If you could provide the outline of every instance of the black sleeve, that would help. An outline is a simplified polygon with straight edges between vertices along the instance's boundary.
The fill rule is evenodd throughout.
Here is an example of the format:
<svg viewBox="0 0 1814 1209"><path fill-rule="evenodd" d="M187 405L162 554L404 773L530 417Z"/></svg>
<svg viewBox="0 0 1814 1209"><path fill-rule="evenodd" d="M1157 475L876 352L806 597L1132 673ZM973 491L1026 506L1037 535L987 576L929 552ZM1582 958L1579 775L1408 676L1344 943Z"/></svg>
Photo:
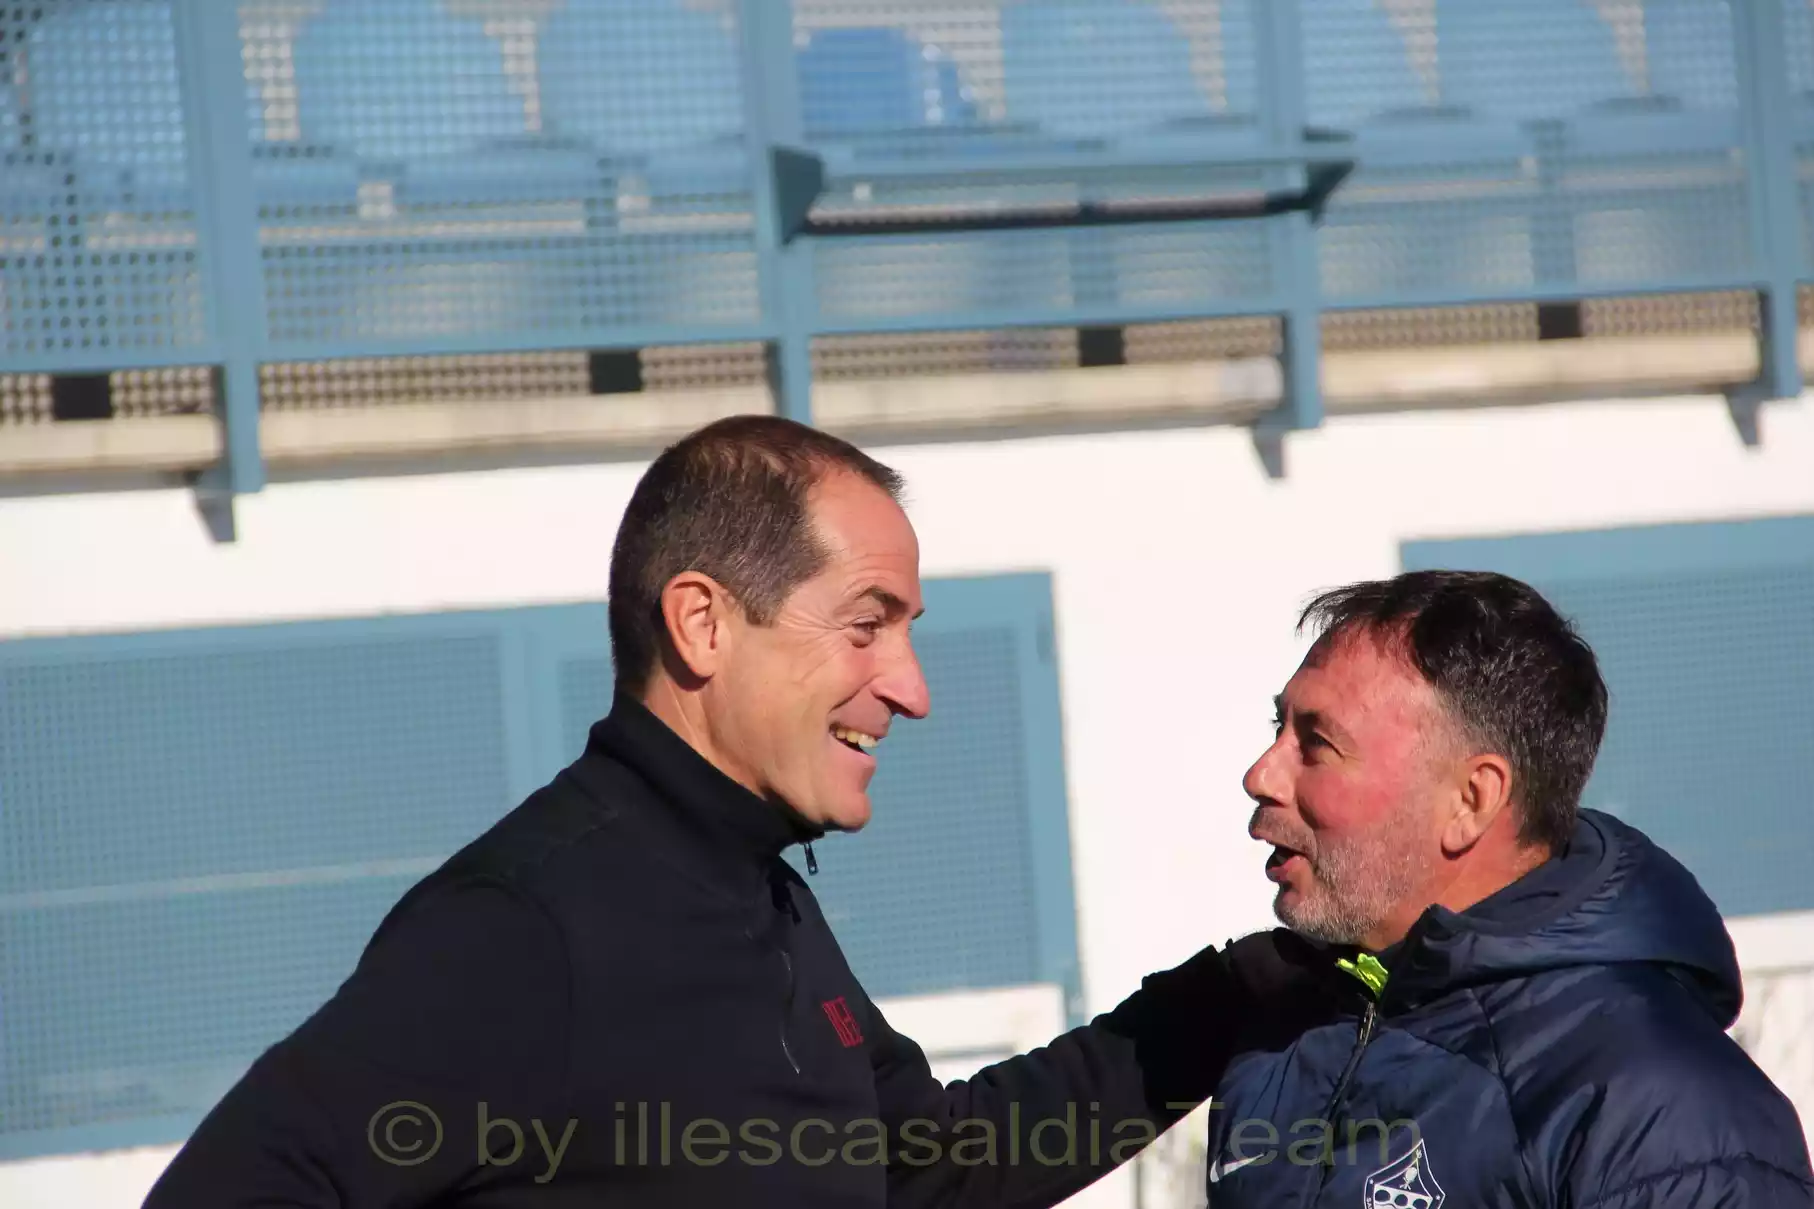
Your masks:
<svg viewBox="0 0 1814 1209"><path fill-rule="evenodd" d="M408 1207L429 1203L455 1183L477 1179L484 1117L564 1119L570 984L565 946L555 922L539 907L501 884L468 882L422 895L386 924L336 995L294 1032L265 1052L199 1125L149 1194L145 1209Z"/></svg>
<svg viewBox="0 0 1814 1209"><path fill-rule="evenodd" d="M1179 967L1146 977L1141 988L1111 1011L1029 1053L986 1067L970 1078L944 1086L934 1078L920 1046L889 1029L878 1010L874 1015L877 1043L873 1053L879 1099L892 1146L889 1174L889 1208L984 1206L1017 1209L1055 1205L1129 1159L1211 1094L1230 1058L1244 1048L1282 1041L1326 1008L1315 989L1327 984L1321 976L1300 976L1272 957L1273 934L1261 933L1222 950L1207 948Z"/></svg>

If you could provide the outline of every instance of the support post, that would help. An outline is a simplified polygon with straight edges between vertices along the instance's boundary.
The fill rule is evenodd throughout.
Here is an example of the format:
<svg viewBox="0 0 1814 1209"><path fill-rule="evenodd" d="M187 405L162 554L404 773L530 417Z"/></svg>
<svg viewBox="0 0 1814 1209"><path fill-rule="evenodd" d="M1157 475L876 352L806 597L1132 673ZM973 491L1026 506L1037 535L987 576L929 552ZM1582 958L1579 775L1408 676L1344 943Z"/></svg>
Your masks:
<svg viewBox="0 0 1814 1209"><path fill-rule="evenodd" d="M1797 398L1802 392L1803 378L1798 356L1797 284L1807 265L1808 251L1803 245L1798 199L1785 42L1784 4L1807 0L1754 0L1732 6L1746 155L1753 263L1763 278L1760 361L1761 373L1750 408L1763 399Z"/></svg>
<svg viewBox="0 0 1814 1209"><path fill-rule="evenodd" d="M209 327L222 354L219 415L223 428L223 458L196 482L203 510L219 538L231 540L231 497L261 490L266 480L259 442L259 369L266 348L266 311L252 174L247 103L236 8L200 0L181 0L176 9L181 97L202 264L207 278L206 304Z"/></svg>
<svg viewBox="0 0 1814 1209"><path fill-rule="evenodd" d="M773 0L739 0L738 10L747 143L751 165L760 297L773 334L767 350L768 378L778 414L805 423L812 423L811 341L816 313L815 288L810 241L790 238L786 201L781 193L797 184L787 176L789 159L781 150L800 146L804 140L794 53L791 4Z"/></svg>
<svg viewBox="0 0 1814 1209"><path fill-rule="evenodd" d="M1259 421L1256 438L1269 474L1283 474L1282 452L1276 448L1278 430L1318 428L1323 418L1321 387L1320 279L1315 234L1320 207L1292 211L1271 220L1271 248L1283 297L1283 396L1280 411ZM1269 139L1276 145L1297 142L1305 137L1303 58L1299 5L1286 3L1255 5L1262 65L1262 117ZM1306 188L1306 169L1302 164L1278 171L1291 173L1288 188Z"/></svg>

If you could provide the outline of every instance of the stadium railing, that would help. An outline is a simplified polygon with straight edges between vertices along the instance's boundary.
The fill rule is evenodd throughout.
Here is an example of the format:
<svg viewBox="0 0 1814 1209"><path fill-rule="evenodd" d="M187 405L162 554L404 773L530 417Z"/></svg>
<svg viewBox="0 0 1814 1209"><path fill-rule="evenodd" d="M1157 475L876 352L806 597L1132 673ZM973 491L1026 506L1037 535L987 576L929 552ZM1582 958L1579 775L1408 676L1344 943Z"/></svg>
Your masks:
<svg viewBox="0 0 1814 1209"><path fill-rule="evenodd" d="M1698 385L1754 402L1801 391L1797 294L1809 276L1810 187L1799 179L1814 146L1814 9L1808 0L1539 0L1512 7L1486 0L986 0L971 4L791 0L47 0L0 13L0 459L6 473L123 467L196 471L203 498L221 504L264 483L267 462L596 439L655 441L679 421L757 407L864 428L909 415L958 427L1117 416L1100 386L1029 378L992 405L979 377L1005 367L1129 366L1121 388L1158 409L1206 411L1271 432L1317 425L1326 411L1421 404L1456 396L1450 356L1502 394ZM561 396L500 412L362 416L289 406L300 383L334 380L340 403L385 396L399 365L509 364L497 397L539 394L523 380L564 375ZM1633 298L1726 306L1719 330L1684 348L1673 376L1610 337L1570 343ZM937 407L885 382L826 372L838 359L873 364L917 347L918 366L980 375ZM1546 341L1511 358L1444 348L1443 315L1512 313ZM1380 326L1416 327L1429 359L1408 367L1343 336ZM650 387L672 349L697 349L686 400ZM1188 328L1197 349L1142 366L1138 350Z"/></svg>

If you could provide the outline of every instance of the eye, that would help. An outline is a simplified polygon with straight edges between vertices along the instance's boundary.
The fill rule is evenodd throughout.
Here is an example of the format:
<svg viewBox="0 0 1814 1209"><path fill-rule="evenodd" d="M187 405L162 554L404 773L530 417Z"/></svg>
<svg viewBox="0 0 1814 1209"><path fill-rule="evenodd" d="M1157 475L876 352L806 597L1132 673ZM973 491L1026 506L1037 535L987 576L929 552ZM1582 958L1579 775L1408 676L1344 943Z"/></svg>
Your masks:
<svg viewBox="0 0 1814 1209"><path fill-rule="evenodd" d="M1319 762L1325 754L1332 758L1339 756L1338 750L1331 741L1314 729L1306 727L1299 734L1299 747L1302 758L1309 762Z"/></svg>
<svg viewBox="0 0 1814 1209"><path fill-rule="evenodd" d="M864 619L852 623L852 628L860 637L862 645L873 641L881 631L883 627L882 621L878 619Z"/></svg>

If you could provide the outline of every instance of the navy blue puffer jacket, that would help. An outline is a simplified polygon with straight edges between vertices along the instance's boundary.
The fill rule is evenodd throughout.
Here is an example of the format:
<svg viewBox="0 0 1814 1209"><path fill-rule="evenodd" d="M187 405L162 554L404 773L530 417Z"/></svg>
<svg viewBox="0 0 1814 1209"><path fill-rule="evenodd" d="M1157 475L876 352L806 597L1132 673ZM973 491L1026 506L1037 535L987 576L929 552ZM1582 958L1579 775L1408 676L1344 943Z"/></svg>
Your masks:
<svg viewBox="0 0 1814 1209"><path fill-rule="evenodd" d="M1792 1105L1724 1032L1736 1018L1741 989L1732 944L1718 913L1688 871L1638 831L1604 814L1586 811L1566 852L1465 913L1431 908L1402 943L1381 956L1387 978L1377 995L1358 978L1351 981L1352 1009L1280 1050L1249 1053L1229 1067L1211 1109L1209 1196L1210 1209L1510 1209L1807 1209L1814 1201L1806 1138Z"/></svg>

